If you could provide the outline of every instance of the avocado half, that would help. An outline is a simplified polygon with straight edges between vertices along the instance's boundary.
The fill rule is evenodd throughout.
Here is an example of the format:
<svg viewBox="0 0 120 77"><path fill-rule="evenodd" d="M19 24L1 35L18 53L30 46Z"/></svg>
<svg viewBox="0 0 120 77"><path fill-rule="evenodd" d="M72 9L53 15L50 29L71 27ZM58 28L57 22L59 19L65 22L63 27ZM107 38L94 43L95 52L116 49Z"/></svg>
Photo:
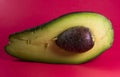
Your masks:
<svg viewBox="0 0 120 77"><path fill-rule="evenodd" d="M9 38L10 42L9 43L5 48L6 52L11 55L15 57L19 58L23 60L32 61L42 62L51 63L55 63L74 64L78 64L82 63L87 62L95 58L106 50L111 47L114 39L114 35L112 25L109 19L108 19L104 16L100 14L92 12L76 12L74 13L70 13L59 17L47 23L32 29L27 30L10 35Z"/></svg>

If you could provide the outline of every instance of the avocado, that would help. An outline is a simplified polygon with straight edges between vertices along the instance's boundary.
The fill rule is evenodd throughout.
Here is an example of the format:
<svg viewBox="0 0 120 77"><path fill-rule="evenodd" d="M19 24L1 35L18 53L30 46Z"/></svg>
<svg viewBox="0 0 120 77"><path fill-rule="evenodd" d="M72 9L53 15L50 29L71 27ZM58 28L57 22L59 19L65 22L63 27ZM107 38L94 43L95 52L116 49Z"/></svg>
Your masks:
<svg viewBox="0 0 120 77"><path fill-rule="evenodd" d="M49 63L54 63L73 64L78 64L87 62L95 58L111 47L113 43L114 37L114 32L111 21L109 19L102 15L98 13L94 12L76 12L72 13L66 14L55 19L49 22L31 29L25 30L24 31L15 33L9 36L9 40L10 40L9 44L5 46L5 49L7 53L15 57L19 58L23 60L30 61L42 62Z"/></svg>

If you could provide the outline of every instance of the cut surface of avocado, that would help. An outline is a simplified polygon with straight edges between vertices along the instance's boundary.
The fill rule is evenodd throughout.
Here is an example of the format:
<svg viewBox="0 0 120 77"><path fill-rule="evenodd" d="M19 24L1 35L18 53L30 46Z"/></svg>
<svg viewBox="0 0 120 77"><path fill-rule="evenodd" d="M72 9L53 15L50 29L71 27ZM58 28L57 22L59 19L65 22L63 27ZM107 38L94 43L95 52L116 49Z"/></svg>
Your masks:
<svg viewBox="0 0 120 77"><path fill-rule="evenodd" d="M108 19L104 16L100 14L92 12L75 12L77 13L73 13L67 14L51 21L45 24L32 29L27 30L10 35L9 39L10 41L10 42L5 48L7 53L18 58L29 61L33 61L50 63L54 63L73 64L78 64L87 62L95 58L106 50L110 48L112 45L114 38L114 34L112 26L112 24L109 19ZM70 34L71 36L70 32L67 32L68 36L64 35L66 34L60 35L71 28L73 28L76 27L81 28L79 29L79 33L69 37ZM86 28L89 35L84 37L83 38L82 40L89 37L90 38L82 42L78 42L75 37L78 39L77 35L81 34L80 39L85 34L87 33L80 33L80 32L84 32L86 31L81 31L83 27ZM90 41L90 43L86 43L86 41ZM74 40L69 40L69 38L71 38ZM67 43L71 41L74 41L71 43ZM64 39L65 36L68 39ZM80 52L78 51L84 51L82 52L78 53ZM61 44L65 44L64 46ZM71 48L73 47L77 47L75 48ZM75 32L75 30L72 31ZM62 37L62 41L61 39Z"/></svg>

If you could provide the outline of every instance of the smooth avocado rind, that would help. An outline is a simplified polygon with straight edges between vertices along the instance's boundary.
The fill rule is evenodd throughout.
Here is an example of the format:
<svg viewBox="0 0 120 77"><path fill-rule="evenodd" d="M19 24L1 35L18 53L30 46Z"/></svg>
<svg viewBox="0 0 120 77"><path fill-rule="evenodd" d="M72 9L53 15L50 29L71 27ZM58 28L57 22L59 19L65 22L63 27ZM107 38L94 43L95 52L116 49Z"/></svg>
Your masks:
<svg viewBox="0 0 120 77"><path fill-rule="evenodd" d="M27 30L13 34L9 36L10 43L5 47L7 53L18 58L29 61L33 61L50 63L54 63L73 64L78 64L87 62L95 58L106 50L110 48L112 45L114 38L114 32L112 26L112 24L109 19L108 19L104 16L100 14L92 12L75 12L77 13L73 13L67 14L51 21L47 23L32 29Z"/></svg>

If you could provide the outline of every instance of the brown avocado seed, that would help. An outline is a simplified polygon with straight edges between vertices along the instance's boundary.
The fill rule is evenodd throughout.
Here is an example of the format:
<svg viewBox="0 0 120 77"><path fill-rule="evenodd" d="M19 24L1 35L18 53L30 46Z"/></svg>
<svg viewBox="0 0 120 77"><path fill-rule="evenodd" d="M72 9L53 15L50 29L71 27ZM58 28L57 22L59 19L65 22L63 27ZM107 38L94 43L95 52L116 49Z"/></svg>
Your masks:
<svg viewBox="0 0 120 77"><path fill-rule="evenodd" d="M57 38L56 42L57 46L67 51L76 52L84 52L90 50L94 45L94 43L92 35L89 29L90 28L88 28L81 26L75 26L77 27L73 27L66 30L57 36Z"/></svg>

